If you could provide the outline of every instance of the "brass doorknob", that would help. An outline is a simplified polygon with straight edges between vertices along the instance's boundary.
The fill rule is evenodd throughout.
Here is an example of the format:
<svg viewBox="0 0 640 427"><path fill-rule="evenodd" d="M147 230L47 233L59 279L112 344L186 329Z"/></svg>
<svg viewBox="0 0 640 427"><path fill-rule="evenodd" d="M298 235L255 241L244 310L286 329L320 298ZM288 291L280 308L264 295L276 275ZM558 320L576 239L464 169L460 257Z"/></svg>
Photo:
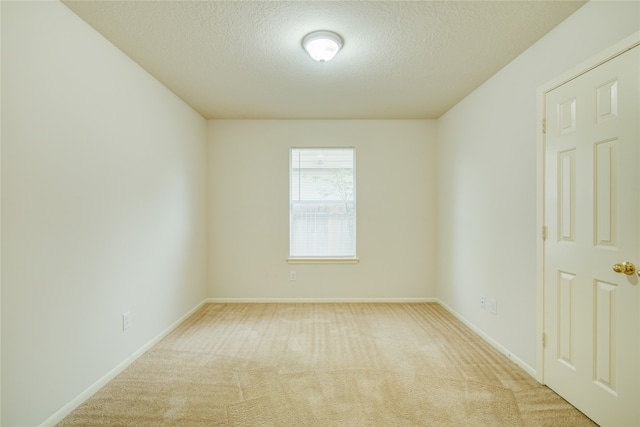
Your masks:
<svg viewBox="0 0 640 427"><path fill-rule="evenodd" d="M612 269L617 273L623 273L627 275L633 275L636 271L635 265L633 263L629 262L626 262L622 263L615 264Z"/></svg>

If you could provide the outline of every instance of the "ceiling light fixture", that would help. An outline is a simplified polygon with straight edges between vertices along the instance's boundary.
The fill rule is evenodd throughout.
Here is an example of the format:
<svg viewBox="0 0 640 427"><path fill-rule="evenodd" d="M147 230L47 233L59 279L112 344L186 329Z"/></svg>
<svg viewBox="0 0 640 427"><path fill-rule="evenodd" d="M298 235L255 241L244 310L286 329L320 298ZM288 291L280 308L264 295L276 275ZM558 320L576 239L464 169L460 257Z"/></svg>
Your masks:
<svg viewBox="0 0 640 427"><path fill-rule="evenodd" d="M331 60L338 52L342 48L343 42L342 38L336 33L328 31L316 31L306 35L303 39L302 42L303 47L313 59L319 62L325 62Z"/></svg>

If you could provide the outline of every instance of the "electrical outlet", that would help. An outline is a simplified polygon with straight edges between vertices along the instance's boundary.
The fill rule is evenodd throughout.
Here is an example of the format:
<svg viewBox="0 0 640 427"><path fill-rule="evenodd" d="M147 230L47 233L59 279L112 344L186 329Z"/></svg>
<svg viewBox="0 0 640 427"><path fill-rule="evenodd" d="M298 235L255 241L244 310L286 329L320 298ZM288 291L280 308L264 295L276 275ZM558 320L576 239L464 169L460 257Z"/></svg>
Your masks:
<svg viewBox="0 0 640 427"><path fill-rule="evenodd" d="M483 296L481 296L480 299L480 308L484 310L485 308L486 310L486 298Z"/></svg>
<svg viewBox="0 0 640 427"><path fill-rule="evenodd" d="M296 271L290 271L290 281L296 281Z"/></svg>
<svg viewBox="0 0 640 427"><path fill-rule="evenodd" d="M128 329L131 325L131 317L130 312L125 312L127 313L122 314L122 325L123 331Z"/></svg>
<svg viewBox="0 0 640 427"><path fill-rule="evenodd" d="M488 308L491 314L497 315L497 301L493 299L489 299L488 302Z"/></svg>

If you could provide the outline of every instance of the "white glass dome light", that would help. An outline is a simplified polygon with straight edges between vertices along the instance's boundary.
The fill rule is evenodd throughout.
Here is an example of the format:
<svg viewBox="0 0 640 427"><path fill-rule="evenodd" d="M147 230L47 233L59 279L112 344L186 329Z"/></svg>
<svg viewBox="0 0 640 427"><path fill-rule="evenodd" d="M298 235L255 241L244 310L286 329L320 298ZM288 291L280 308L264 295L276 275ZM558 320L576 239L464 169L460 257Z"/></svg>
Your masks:
<svg viewBox="0 0 640 427"><path fill-rule="evenodd" d="M336 33L328 31L316 31L304 36L302 43L303 47L313 59L319 62L325 62L331 60L338 52L342 48L343 42L342 38Z"/></svg>

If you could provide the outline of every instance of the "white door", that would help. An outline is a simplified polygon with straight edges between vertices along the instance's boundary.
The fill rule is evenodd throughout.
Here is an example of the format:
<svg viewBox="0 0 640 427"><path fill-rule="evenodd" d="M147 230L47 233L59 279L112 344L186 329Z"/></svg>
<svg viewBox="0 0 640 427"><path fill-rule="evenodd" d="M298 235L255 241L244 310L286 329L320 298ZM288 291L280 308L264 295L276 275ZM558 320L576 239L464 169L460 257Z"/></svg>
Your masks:
<svg viewBox="0 0 640 427"><path fill-rule="evenodd" d="M627 261L640 268L640 124L640 45L549 92L545 97L545 223L546 227L544 281L544 383L602 426L640 426L640 278Z"/></svg>

